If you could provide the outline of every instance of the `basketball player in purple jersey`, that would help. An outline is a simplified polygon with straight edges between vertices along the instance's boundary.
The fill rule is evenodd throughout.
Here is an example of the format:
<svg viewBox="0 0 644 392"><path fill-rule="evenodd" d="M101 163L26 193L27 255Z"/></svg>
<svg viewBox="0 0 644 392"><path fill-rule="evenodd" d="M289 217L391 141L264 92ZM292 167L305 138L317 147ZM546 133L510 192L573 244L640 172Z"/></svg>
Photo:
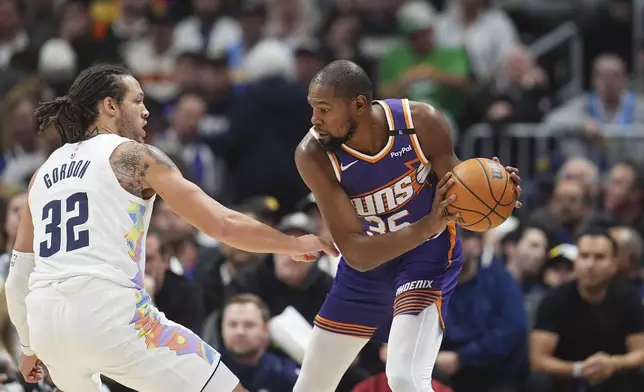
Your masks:
<svg viewBox="0 0 644 392"><path fill-rule="evenodd" d="M459 215L447 215L445 208L456 199L443 197L453 181L450 172L459 162L454 152L450 129L443 115L429 105L401 99L390 99L372 102L372 85L364 70L352 62L341 60L329 64L315 76L310 85L308 98L313 108L312 128L296 150L295 159L302 178L312 191L333 237L342 254L334 284L318 314L295 392L333 392L346 370L370 338L389 342L386 372L392 392L431 391L431 375L443 335L443 317L450 295L456 286L461 266L461 251L455 224ZM520 194L518 170L507 166L515 185L515 193Z"/></svg>

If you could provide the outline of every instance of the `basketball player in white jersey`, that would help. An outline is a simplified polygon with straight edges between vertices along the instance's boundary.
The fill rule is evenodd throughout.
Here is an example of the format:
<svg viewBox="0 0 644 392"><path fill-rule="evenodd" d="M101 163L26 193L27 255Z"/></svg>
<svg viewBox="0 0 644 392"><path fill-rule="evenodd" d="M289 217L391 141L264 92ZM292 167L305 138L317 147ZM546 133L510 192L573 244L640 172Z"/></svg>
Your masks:
<svg viewBox="0 0 644 392"><path fill-rule="evenodd" d="M22 216L6 285L6 292L11 320L17 329L25 355L20 368L28 382L36 382L42 375L40 361L45 364L57 386L66 392L100 391L100 374L141 392L217 392L244 391L237 378L221 363L219 354L189 330L168 320L152 304L143 287L146 236L155 195L159 194L176 212L201 231L234 247L252 252L289 254L298 261L311 261L320 250L337 256L334 246L314 236L291 237L220 205L183 177L170 160L160 151L143 143L147 113L140 84L123 68L108 66L95 66L83 71L74 82L68 95L40 105L36 111L40 132L52 126L59 132L63 145L53 153L33 177L29 187L28 204Z"/></svg>

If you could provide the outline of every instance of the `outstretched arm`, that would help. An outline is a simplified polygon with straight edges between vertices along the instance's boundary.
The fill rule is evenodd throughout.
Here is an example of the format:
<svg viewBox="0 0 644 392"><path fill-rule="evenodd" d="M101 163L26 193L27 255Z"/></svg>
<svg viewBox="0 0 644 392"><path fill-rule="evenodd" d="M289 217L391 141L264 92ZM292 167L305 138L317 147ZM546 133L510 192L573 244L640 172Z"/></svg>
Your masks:
<svg viewBox="0 0 644 392"><path fill-rule="evenodd" d="M284 234L245 215L227 208L205 194L198 186L184 178L171 160L163 152L152 146L134 142L125 142L115 149L110 160L113 169L122 186L132 194L142 194L145 189L153 189L177 213L202 232L231 246L246 251L260 253L275 253L295 255L313 254L322 251L332 255L337 255L337 251L331 244L313 236L294 237Z"/></svg>

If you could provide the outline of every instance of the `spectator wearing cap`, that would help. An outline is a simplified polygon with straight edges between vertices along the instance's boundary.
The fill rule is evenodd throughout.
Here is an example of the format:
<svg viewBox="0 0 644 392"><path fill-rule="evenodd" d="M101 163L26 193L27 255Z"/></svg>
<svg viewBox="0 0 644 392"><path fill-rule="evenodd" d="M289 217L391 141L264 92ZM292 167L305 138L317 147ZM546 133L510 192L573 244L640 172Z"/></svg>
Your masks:
<svg viewBox="0 0 644 392"><path fill-rule="evenodd" d="M174 22L169 15L152 15L149 34L138 39L127 42L123 51L123 61L136 76L146 94L146 98L151 98L163 104L167 103L175 97L178 91L178 86L173 77L174 70L178 54L173 45L173 36Z"/></svg>
<svg viewBox="0 0 644 392"><path fill-rule="evenodd" d="M299 368L295 362L283 356L267 351L270 341L268 322L271 315L267 306L259 297L251 294L239 294L229 298L223 307L222 328L223 345L222 352L222 360L240 380L241 384L250 392L284 392L291 391L295 384L299 373Z"/></svg>
<svg viewBox="0 0 644 392"><path fill-rule="evenodd" d="M483 243L480 233L463 231L461 242L463 254L463 267L457 287L448 303L444 321L446 325L444 340L437 358L435 368L440 377L446 377L455 390L461 392L470 392L519 391L528 368L527 353L526 319L524 311L521 287L498 260L482 261Z"/></svg>
<svg viewBox="0 0 644 392"><path fill-rule="evenodd" d="M573 262L577 256L577 249L575 245L571 244L561 244L552 248L547 254L545 263L539 272L538 276L538 280L534 282L530 291L524 293L524 304L527 321L528 331L532 331L536 321L537 309L545 294L550 290L568 282L574 279L573 266Z"/></svg>
<svg viewBox="0 0 644 392"><path fill-rule="evenodd" d="M382 59L379 66L380 78L380 95L386 97L407 97L412 100L430 103L454 116L458 115L461 107L464 89L469 86L468 75L469 69L467 56L464 50L460 48L445 48L437 45L434 30L437 19L434 9L428 2L416 1L407 2L400 7L397 16L399 27L405 35L405 41L395 45Z"/></svg>
<svg viewBox="0 0 644 392"><path fill-rule="evenodd" d="M605 228L589 227L581 232L576 243L578 254L574 264L576 280L562 285L547 294L540 305L534 330L531 335L531 366L533 371L548 375L541 379L541 384L533 385L534 390L559 392L577 391L598 392L608 391L633 392L643 390L642 378L636 370L644 365L644 314L639 294L631 287L612 280L617 268L618 245Z"/></svg>

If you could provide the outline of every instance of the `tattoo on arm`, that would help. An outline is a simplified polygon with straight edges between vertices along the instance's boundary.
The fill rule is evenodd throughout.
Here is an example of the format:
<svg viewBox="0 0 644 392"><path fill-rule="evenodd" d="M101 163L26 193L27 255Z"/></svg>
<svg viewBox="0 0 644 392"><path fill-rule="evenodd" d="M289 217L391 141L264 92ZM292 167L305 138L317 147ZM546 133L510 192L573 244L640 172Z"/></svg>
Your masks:
<svg viewBox="0 0 644 392"><path fill-rule="evenodd" d="M169 169L175 169L176 165L172 161L165 153L156 147L150 145L146 145L146 150L147 156L151 157L157 165L164 166ZM150 168L147 164L143 171L146 172Z"/></svg>
<svg viewBox="0 0 644 392"><path fill-rule="evenodd" d="M111 166L121 186L130 193L138 197L144 198L144 191L149 188L146 183L146 176L151 166L157 165L169 169L177 168L170 158L159 149L155 147L134 142L130 142L120 145L110 159Z"/></svg>

